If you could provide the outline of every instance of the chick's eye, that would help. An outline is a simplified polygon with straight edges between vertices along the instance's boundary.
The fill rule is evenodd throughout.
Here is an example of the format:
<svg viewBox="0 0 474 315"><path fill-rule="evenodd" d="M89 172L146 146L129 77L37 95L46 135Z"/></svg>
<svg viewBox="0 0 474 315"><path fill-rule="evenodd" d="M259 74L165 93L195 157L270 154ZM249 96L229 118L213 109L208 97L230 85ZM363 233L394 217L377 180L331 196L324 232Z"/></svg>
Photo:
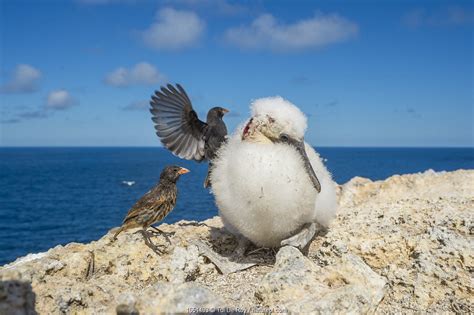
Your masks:
<svg viewBox="0 0 474 315"><path fill-rule="evenodd" d="M284 142L288 142L289 138L287 134L281 134L280 136L280 140Z"/></svg>

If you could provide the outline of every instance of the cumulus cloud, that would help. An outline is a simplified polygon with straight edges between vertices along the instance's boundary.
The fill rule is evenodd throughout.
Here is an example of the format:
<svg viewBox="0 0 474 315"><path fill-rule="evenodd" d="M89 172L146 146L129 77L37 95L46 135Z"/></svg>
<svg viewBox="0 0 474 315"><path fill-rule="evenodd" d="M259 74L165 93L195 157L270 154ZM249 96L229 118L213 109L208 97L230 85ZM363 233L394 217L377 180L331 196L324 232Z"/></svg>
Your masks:
<svg viewBox="0 0 474 315"><path fill-rule="evenodd" d="M183 49L192 46L197 42L204 32L205 28L205 22L195 13L191 11L181 11L170 8L165 8L157 11L156 21L147 29L141 33L141 37L146 45L154 49L161 51L165 50L170 51Z"/></svg>
<svg viewBox="0 0 474 315"><path fill-rule="evenodd" d="M474 11L460 7L453 6L436 10L438 11L424 9L422 8L414 9L406 13L402 18L402 23L407 26L411 27L432 26L447 26L466 25L474 23Z"/></svg>
<svg viewBox="0 0 474 315"><path fill-rule="evenodd" d="M104 82L109 85L119 87L124 87L132 85L151 85L165 80L165 78L154 66L150 64L145 62L141 62L128 69L124 67L119 67L105 76Z"/></svg>
<svg viewBox="0 0 474 315"><path fill-rule="evenodd" d="M139 111L146 110L150 107L149 103L150 102L146 100L142 100L140 101L135 101L122 108L124 110L135 111Z"/></svg>
<svg viewBox="0 0 474 315"><path fill-rule="evenodd" d="M63 89L59 89L61 90L55 90L50 92L48 95L45 107L46 110L50 109L53 110L63 110L75 105L76 101L72 98L69 92Z"/></svg>
<svg viewBox="0 0 474 315"><path fill-rule="evenodd" d="M37 109L28 109L20 111L15 114L11 117L0 121L3 123L19 123L26 120L43 119L49 117L58 111L66 110L75 105L79 103L74 99L66 89L60 89L51 91L47 96L45 103ZM25 108L23 107L18 107L18 109Z"/></svg>
<svg viewBox="0 0 474 315"><path fill-rule="evenodd" d="M12 74L10 80L0 87L0 92L7 93L29 93L33 92L37 90L39 81L41 77L41 72L37 69L30 65L26 64L18 64Z"/></svg>
<svg viewBox="0 0 474 315"><path fill-rule="evenodd" d="M121 87L119 86L127 86L129 83L129 74L128 70L122 67L120 67L115 70L109 73L105 78L105 83L109 85Z"/></svg>
<svg viewBox="0 0 474 315"><path fill-rule="evenodd" d="M230 43L244 49L263 50L267 49L280 52L287 51L298 51L317 48L347 40L358 34L358 25L336 14L324 15L317 12L312 18L300 20L292 24L286 24L279 22L272 14L264 14L259 16L249 25L245 25L227 30L225 34L226 40Z"/></svg>

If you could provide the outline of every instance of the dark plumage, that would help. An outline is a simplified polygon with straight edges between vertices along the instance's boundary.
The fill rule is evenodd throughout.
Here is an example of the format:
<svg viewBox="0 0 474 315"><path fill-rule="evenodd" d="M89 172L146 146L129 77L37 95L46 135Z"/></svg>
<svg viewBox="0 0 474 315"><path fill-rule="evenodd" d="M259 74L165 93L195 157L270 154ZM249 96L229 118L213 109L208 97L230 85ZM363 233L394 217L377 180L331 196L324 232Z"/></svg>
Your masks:
<svg viewBox="0 0 474 315"><path fill-rule="evenodd" d="M178 83L175 87L168 83L167 88L163 87L152 96L150 111L152 115L152 119L155 124L156 133L165 147L169 149L172 153L182 158L189 160L201 161L206 160L210 161L209 171L212 165L212 161L221 145L225 141L227 134L227 129L222 116L229 111L221 107L215 107L210 109L208 113L206 122L201 121L198 117L192 106L191 102L184 89ZM209 172L204 183L205 188L210 185Z"/></svg>
<svg viewBox="0 0 474 315"><path fill-rule="evenodd" d="M176 204L177 192L176 183L180 175L190 172L186 169L178 166L168 166L160 173L160 180L157 185L140 198L130 210L124 220L120 229L114 234L114 240L123 231L134 228L141 227L142 229L142 233L148 246L149 246L156 250L156 246L153 245L150 240L146 229L153 224L162 220L172 211Z"/></svg>

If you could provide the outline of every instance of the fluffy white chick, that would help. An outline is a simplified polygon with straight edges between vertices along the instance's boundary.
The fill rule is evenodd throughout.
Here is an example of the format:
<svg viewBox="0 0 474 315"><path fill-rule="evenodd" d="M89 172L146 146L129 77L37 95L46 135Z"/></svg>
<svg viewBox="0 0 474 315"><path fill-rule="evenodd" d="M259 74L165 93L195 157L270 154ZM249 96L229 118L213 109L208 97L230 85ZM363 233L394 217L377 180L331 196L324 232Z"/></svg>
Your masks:
<svg viewBox="0 0 474 315"><path fill-rule="evenodd" d="M295 235L307 224L315 223L327 227L335 215L337 206L336 199L336 186L318 154L313 148L304 142L304 135L307 125L307 118L297 107L281 97L270 97L256 100L252 103L252 116L229 140L220 150L211 174L212 187L220 215L226 227L232 232L243 236L258 245L266 247L279 247L282 241Z"/></svg>

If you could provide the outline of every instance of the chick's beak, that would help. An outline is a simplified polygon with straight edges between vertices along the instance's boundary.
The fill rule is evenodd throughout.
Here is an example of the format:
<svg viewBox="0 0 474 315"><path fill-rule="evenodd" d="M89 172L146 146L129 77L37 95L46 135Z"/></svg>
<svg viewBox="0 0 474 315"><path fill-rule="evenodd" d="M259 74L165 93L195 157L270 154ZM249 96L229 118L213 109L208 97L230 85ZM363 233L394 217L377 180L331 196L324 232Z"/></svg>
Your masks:
<svg viewBox="0 0 474 315"><path fill-rule="evenodd" d="M312 166L306 153L304 140L299 141L297 140L292 140L293 144L296 148L298 152L301 156L303 160L306 171L314 187L317 191L319 194L321 191L321 185L316 175Z"/></svg>
<svg viewBox="0 0 474 315"><path fill-rule="evenodd" d="M179 171L178 172L179 175L186 174L184 173L189 173L190 171L188 169L181 167Z"/></svg>

